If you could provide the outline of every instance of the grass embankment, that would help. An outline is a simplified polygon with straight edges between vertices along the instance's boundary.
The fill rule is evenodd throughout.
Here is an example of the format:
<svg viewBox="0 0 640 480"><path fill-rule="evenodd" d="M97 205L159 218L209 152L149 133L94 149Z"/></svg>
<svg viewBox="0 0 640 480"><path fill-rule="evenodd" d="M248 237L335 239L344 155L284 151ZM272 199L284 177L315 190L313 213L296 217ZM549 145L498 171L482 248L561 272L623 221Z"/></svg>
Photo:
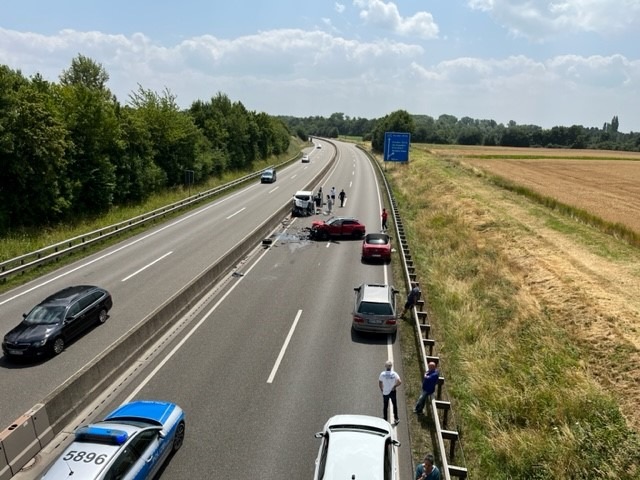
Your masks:
<svg viewBox="0 0 640 480"><path fill-rule="evenodd" d="M462 438L465 460L471 478L510 479L572 479L603 478L628 479L640 477L640 443L635 433L629 428L614 396L597 383L586 367L584 346L565 326L568 319L558 318L562 311L532 295L527 285L527 271L504 252L505 240L513 236L531 234L509 224L509 218L500 216L500 208L489 211L469 187L475 184L495 189L495 202L503 195L512 195L452 163L414 148L410 165L397 165L387 171L401 212L419 280L427 294L431 321L448 393ZM428 420L421 425L411 421L415 458L424 453L419 446L422 438L425 444L430 435ZM415 401L416 387L407 385L408 403ZM403 351L412 348L402 332ZM411 354L403 353L405 361Z"/></svg>
<svg viewBox="0 0 640 480"><path fill-rule="evenodd" d="M103 216L92 218L78 218L78 222L55 225L44 228L19 229L0 238L0 260L5 260L19 256L82 234L115 224L184 199L188 196L214 188L251 173L262 170L268 166L286 161L298 155L301 149L309 145L293 137L292 141L286 154L260 162L256 162L250 170L227 172L221 177L211 178L202 184L192 185L190 189L185 186L179 186L154 195L143 203L129 206L118 206L113 208ZM72 254L68 257L53 264L43 266L10 279L0 285L0 291L7 290L59 267L64 264L131 236L148 227L147 225L142 227L125 232L119 237L107 240L99 245L88 247L85 251ZM172 215L180 215L187 210L182 210ZM172 216L165 216L163 221ZM197 208L197 204L189 208Z"/></svg>

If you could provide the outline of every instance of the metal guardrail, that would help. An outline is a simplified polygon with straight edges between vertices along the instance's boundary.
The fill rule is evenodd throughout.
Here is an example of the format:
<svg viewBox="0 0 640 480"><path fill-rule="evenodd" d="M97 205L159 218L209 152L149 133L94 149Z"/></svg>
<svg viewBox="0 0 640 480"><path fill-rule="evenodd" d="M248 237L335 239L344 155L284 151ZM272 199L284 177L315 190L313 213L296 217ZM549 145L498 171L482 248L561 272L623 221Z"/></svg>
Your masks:
<svg viewBox="0 0 640 480"><path fill-rule="evenodd" d="M434 421L438 451L442 467L441 472L445 480L449 480L453 477L464 479L468 477L467 469L453 464L457 444L461 450L459 442L459 432L447 428L451 406L450 402L442 400L445 378L440 376L435 396L431 400L431 410ZM358 146L370 159L377 168L384 183L393 217L393 223L400 246L400 252L404 271L403 274L408 290L413 282L418 282L410 251L397 205L382 168L377 160L366 150ZM419 337L419 347L422 360L422 371L426 372L428 368L428 363L432 361L439 365L440 361L439 357L433 355L436 341L430 337L431 327L428 321L427 311L422 311L425 303L422 299L412 309L412 314ZM449 441L449 450L445 445L445 441ZM430 348L428 356L425 347ZM439 412L443 411L442 418ZM421 291L421 296L425 293Z"/></svg>
<svg viewBox="0 0 640 480"><path fill-rule="evenodd" d="M89 232L4 261L0 262L0 282L12 276L56 260L93 244L123 233L146 223L151 222L168 214L185 208L203 200L217 195L243 184L260 176L263 170L247 175L220 186L195 194L184 199L118 223ZM277 168L293 160L291 159L275 166Z"/></svg>

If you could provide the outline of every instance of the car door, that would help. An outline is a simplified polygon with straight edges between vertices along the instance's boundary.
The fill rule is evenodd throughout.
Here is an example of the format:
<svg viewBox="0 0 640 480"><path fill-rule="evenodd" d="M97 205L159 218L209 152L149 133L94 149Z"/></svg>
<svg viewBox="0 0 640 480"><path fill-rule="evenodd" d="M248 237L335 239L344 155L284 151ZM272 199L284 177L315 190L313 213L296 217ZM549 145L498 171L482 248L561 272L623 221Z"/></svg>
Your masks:
<svg viewBox="0 0 640 480"><path fill-rule="evenodd" d="M338 219L334 221L329 225L329 234L332 236L341 236L342 234L342 227L343 221L340 219Z"/></svg>
<svg viewBox="0 0 640 480"><path fill-rule="evenodd" d="M80 305L83 310L83 328L86 329L93 325L98 320L99 312L103 308L100 300L104 294L99 291L94 291L80 300Z"/></svg>
<svg viewBox="0 0 640 480"><path fill-rule="evenodd" d="M67 311L63 326L64 337L68 339L72 338L78 335L83 329L81 309L80 301L76 299L76 301L72 303Z"/></svg>
<svg viewBox="0 0 640 480"><path fill-rule="evenodd" d="M353 220L344 220L343 224L342 233L343 236L352 236L355 223Z"/></svg>
<svg viewBox="0 0 640 480"><path fill-rule="evenodd" d="M139 432L136 435L122 451L109 470L104 477L104 480L129 480L152 479L157 472L161 463L160 453L158 448L159 436L159 429L147 429Z"/></svg>

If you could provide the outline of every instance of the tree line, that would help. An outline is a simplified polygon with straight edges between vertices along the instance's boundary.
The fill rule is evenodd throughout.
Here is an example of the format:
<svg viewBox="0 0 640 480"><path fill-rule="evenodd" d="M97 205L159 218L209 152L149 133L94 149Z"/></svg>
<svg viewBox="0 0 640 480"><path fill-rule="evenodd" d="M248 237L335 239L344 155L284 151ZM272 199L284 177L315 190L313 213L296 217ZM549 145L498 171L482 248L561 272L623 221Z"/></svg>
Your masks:
<svg viewBox="0 0 640 480"><path fill-rule="evenodd" d="M288 151L292 133L306 141L310 135L331 138L351 136L370 141L374 150L383 152L384 132L410 132L412 142L425 143L530 147L585 148L640 151L640 133L621 134L617 115L601 128L586 128L581 126L542 128L532 125L518 125L512 121L506 126L493 121L443 115L435 119L427 115L413 115L401 109L378 119L352 118L336 112L327 118L317 116L301 118L248 111L240 102L233 102L221 92L206 101L196 100L188 109L180 109L169 89L159 93L138 86L124 105L107 88L108 74L101 64L79 54L60 75L58 83L44 80L39 74L27 79L22 73L0 64L0 235L22 227L40 227L100 215L115 206L140 203L156 193L185 183L188 174L189 182L199 183L229 171L251 169L254 163Z"/></svg>
<svg viewBox="0 0 640 480"><path fill-rule="evenodd" d="M290 130L302 138L309 136L319 136L333 138L340 136L360 137L365 141L370 141L374 150L383 151L384 131L409 132L413 143L454 144L460 145L592 149L640 151L640 132L631 132L627 134L619 132L619 118L615 116L601 128L589 128L579 125L554 127L546 129L533 125L517 125L515 121L510 121L507 125L491 120L480 120L467 117L458 118L452 115L441 115L436 119L427 115L411 115L403 110L399 110L379 119L369 120L361 118L351 118L341 113L335 113L326 118L316 116L303 118L281 117L289 126Z"/></svg>
<svg viewBox="0 0 640 480"><path fill-rule="evenodd" d="M179 108L173 95L168 90L158 93L140 87L130 95L128 104L122 105L106 86L109 76L101 64L81 55L73 59L70 67L61 73L58 83L46 81L38 73L30 79L4 65L0 68L0 236L19 227L43 226L102 214L114 206L139 203L155 193L184 183L187 171L190 181L197 183L231 170L250 169L255 162L286 152L291 140L287 125L276 117L249 111L239 102L233 102L221 92L207 101L195 101L186 111Z"/></svg>

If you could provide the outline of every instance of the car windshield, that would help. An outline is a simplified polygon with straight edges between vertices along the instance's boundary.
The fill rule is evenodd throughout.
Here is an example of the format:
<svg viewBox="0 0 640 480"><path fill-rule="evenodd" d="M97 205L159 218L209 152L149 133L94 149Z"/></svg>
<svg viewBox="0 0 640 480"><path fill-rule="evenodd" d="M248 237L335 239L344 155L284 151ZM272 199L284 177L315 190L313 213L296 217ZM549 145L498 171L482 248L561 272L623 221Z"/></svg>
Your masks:
<svg viewBox="0 0 640 480"><path fill-rule="evenodd" d="M308 201L312 198L309 195L305 194L297 194L296 193L295 198L304 201Z"/></svg>
<svg viewBox="0 0 640 480"><path fill-rule="evenodd" d="M367 302L362 302L359 307L358 313L362 314L373 315L393 315L392 307L389 303Z"/></svg>
<svg viewBox="0 0 640 480"><path fill-rule="evenodd" d="M32 325L55 324L61 322L64 318L65 307L61 306L37 306L31 310L24 320L25 323Z"/></svg>

